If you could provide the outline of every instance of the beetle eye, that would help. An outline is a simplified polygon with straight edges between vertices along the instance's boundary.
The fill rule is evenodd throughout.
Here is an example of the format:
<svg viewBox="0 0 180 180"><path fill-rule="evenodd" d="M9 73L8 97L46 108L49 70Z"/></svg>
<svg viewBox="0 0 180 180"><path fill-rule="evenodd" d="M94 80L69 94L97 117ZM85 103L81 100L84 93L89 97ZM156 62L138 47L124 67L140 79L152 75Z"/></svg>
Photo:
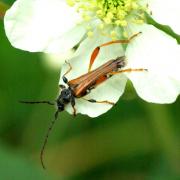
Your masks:
<svg viewBox="0 0 180 180"><path fill-rule="evenodd" d="M58 107L59 110L62 111L64 110L64 104L59 104Z"/></svg>

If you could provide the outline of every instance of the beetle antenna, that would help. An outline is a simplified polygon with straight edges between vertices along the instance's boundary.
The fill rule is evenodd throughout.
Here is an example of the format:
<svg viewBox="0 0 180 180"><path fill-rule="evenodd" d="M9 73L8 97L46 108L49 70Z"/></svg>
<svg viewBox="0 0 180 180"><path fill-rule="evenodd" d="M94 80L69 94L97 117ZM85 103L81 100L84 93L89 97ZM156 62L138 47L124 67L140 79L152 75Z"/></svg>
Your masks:
<svg viewBox="0 0 180 180"><path fill-rule="evenodd" d="M46 169L44 164L43 157L45 148L49 137L49 135L56 121L58 116L59 111L58 109L55 113L54 117L55 117L51 122L51 123L48 129L44 140L43 145L41 149L40 155L40 159L43 169Z"/></svg>
<svg viewBox="0 0 180 180"><path fill-rule="evenodd" d="M19 101L20 103L33 104L44 103L45 104L54 105L54 103L49 101Z"/></svg>

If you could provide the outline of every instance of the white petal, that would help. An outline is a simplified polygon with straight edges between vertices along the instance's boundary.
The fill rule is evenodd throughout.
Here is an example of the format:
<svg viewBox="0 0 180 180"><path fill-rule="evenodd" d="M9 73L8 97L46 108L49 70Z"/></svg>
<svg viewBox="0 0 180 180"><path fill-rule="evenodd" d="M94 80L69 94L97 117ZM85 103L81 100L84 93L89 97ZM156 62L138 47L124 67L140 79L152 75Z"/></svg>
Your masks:
<svg viewBox="0 0 180 180"><path fill-rule="evenodd" d="M93 38L88 38L81 43L81 45L76 53L75 57L69 61L71 64L73 69L72 70L66 77L70 80L76 78L83 74L87 73L90 56L95 47L96 47L103 43L110 41L110 39L101 35L97 33ZM123 94L127 78L123 75L115 75L101 84L99 85L94 89L87 95L86 94L85 98L90 99L94 99L100 101L106 100L109 101L116 103L121 95ZM76 98L76 108L78 113L86 114L91 117L95 117L100 115L104 113L109 110L112 106L112 105L107 104L103 104L91 103L84 100L80 98ZM97 67L111 59L115 59L117 56L121 56L123 55L123 51L121 45L117 44L116 45L112 45L107 47L101 48L101 51L94 64L93 69ZM62 83L62 76L69 66L65 65L62 68L60 83L61 85ZM70 104L66 106L67 111L72 114L72 108Z"/></svg>
<svg viewBox="0 0 180 180"><path fill-rule="evenodd" d="M152 10L152 17L158 22L165 25L169 25L176 33L180 34L180 25L179 21L180 17L180 1L178 0L165 1L159 0L149 0L150 10Z"/></svg>
<svg viewBox="0 0 180 180"><path fill-rule="evenodd" d="M65 60L70 58L73 57L74 51L75 50L71 49L65 53L43 53L41 54L43 59L43 64L46 65L48 69L50 68L60 71L58 70L62 68L61 67L65 62Z"/></svg>
<svg viewBox="0 0 180 180"><path fill-rule="evenodd" d="M128 67L135 68L143 68L148 69L148 72L134 72L126 74L131 80L139 96L145 100L149 102L160 103L171 103L175 101L177 97L180 92L180 75L179 71L180 67L180 47L177 43L175 39L172 38L163 32L162 32L150 25L146 25L144 26L140 26L139 31L142 31L142 35L138 37L131 43L129 45L126 52L126 55L128 59Z"/></svg>
<svg viewBox="0 0 180 180"><path fill-rule="evenodd" d="M6 13L4 21L7 36L14 47L33 52L39 51L52 52L63 52L71 48L78 43L81 39L85 32L85 29L80 25L76 27L76 22L80 18L78 14L74 12L73 8L71 8L66 4L65 0L17 0L13 5Z"/></svg>

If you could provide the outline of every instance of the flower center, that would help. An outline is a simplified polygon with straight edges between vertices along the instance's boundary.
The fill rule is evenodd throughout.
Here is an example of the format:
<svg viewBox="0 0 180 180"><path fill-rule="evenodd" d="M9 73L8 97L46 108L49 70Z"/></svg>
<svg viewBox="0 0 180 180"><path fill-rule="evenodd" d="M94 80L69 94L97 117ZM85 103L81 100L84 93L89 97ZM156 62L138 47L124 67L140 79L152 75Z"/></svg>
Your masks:
<svg viewBox="0 0 180 180"><path fill-rule="evenodd" d="M124 31L124 36L126 36L126 29L130 23L141 24L145 23L145 17L144 13L147 9L146 5L144 6L140 4L140 0L66 0L68 4L69 5L75 7L78 13L80 13L84 21L91 22L94 20L99 19L99 28L103 30L104 29L109 26L119 27L123 29ZM116 32L112 30L111 35L112 36L116 36ZM89 31L89 35L93 34L91 33L93 32ZM89 26L89 30L91 29Z"/></svg>

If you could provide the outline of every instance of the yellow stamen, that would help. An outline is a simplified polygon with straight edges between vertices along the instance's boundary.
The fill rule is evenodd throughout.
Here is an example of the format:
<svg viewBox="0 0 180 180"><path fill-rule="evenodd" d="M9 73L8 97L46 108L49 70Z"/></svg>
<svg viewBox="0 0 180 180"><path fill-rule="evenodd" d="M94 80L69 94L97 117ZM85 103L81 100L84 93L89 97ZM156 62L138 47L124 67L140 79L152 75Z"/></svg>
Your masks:
<svg viewBox="0 0 180 180"><path fill-rule="evenodd" d="M112 26L119 27L125 30L128 26L128 24L132 23L137 24L142 24L146 22L144 14L148 11L146 5L142 6L140 3L141 0L66 0L68 5L72 7L76 8L77 12L81 14L83 20L90 23L94 20L99 19L99 23L98 27L103 31L108 27ZM109 36L114 37L115 37L114 33L110 32ZM92 36L91 30L90 32L89 30L88 35L88 36Z"/></svg>

